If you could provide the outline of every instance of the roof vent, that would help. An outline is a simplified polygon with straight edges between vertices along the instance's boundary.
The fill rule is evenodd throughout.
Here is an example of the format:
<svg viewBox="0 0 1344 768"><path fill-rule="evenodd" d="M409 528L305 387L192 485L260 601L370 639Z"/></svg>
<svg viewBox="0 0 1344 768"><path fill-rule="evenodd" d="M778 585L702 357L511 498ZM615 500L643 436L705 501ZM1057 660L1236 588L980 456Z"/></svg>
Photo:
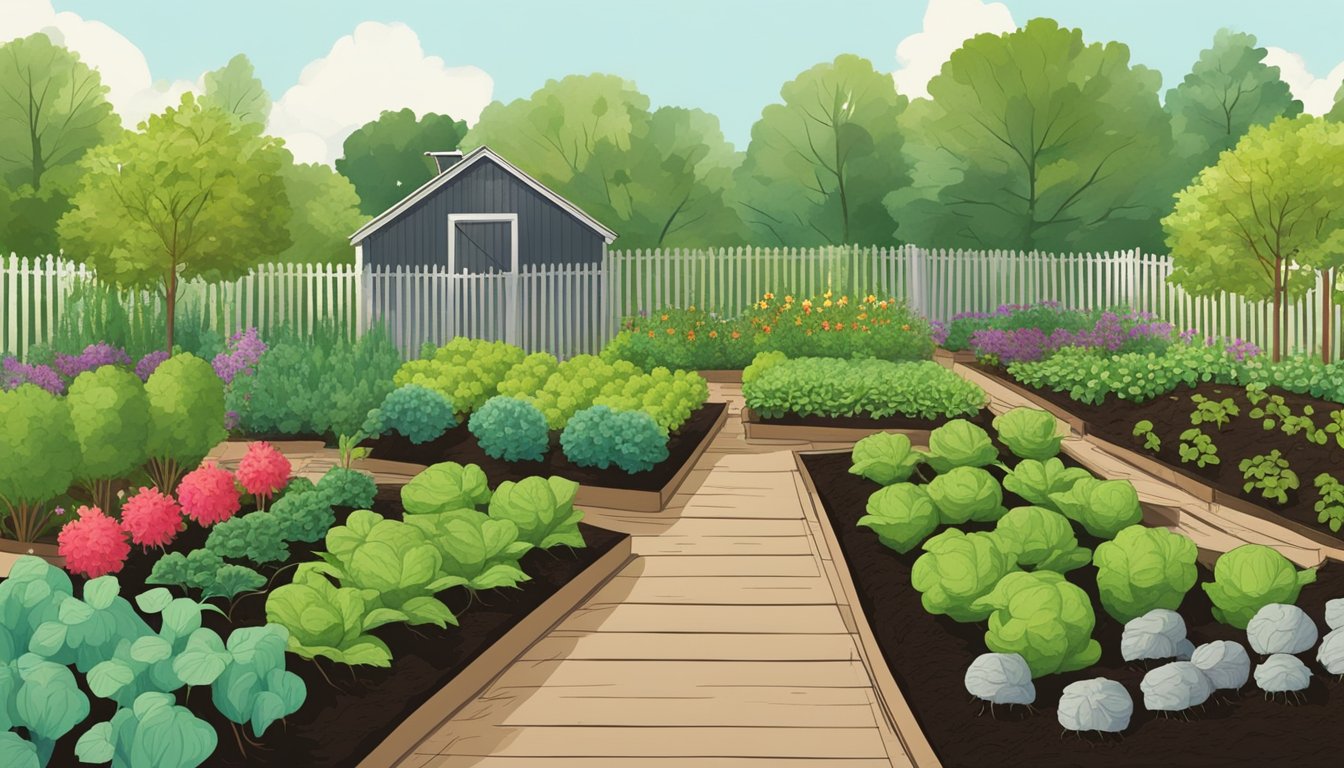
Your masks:
<svg viewBox="0 0 1344 768"><path fill-rule="evenodd" d="M456 150L450 151L432 151L423 153L427 156L434 158L437 165L437 169L438 173L442 173L460 162L463 156L463 152Z"/></svg>

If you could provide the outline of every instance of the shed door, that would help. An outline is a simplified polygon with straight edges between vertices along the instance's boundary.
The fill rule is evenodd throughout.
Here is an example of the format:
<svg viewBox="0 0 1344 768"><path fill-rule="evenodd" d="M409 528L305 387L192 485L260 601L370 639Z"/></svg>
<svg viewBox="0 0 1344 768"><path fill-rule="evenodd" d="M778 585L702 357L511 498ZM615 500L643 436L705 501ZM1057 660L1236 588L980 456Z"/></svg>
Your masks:
<svg viewBox="0 0 1344 768"><path fill-rule="evenodd" d="M449 264L452 284L450 317L452 321L451 335L518 343L518 316L517 287L518 253L516 214L451 214L449 218Z"/></svg>

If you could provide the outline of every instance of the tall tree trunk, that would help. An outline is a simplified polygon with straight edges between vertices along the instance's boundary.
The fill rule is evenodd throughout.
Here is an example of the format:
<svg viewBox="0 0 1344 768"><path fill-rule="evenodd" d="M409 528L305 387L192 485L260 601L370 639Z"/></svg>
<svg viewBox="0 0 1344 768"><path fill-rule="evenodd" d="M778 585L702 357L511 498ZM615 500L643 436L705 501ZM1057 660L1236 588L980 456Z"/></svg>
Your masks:
<svg viewBox="0 0 1344 768"><path fill-rule="evenodd" d="M174 268L165 279L166 313L166 332L167 351L170 356L173 350L174 343L175 315L178 279Z"/></svg>
<svg viewBox="0 0 1344 768"><path fill-rule="evenodd" d="M1323 363L1330 364L1332 356L1332 337L1334 320L1333 313L1333 271L1327 267L1323 272L1322 293L1322 331L1321 335L1322 343L1321 354Z"/></svg>
<svg viewBox="0 0 1344 768"><path fill-rule="evenodd" d="M1281 354L1283 323L1283 274L1284 260L1280 257L1276 257L1275 261L1273 287L1272 361L1278 363L1281 359Z"/></svg>

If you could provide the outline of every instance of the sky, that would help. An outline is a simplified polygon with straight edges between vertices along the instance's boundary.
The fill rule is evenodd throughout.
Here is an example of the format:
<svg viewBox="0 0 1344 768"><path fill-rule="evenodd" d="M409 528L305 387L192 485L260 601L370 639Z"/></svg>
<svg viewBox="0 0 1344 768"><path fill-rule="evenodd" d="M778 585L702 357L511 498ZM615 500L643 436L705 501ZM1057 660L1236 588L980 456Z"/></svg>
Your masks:
<svg viewBox="0 0 1344 768"><path fill-rule="evenodd" d="M200 85L202 75L244 52L276 103L269 128L303 161L329 162L338 156L345 136L386 109L444 112L472 123L488 102L526 97L549 79L594 72L615 73L635 82L654 104L701 108L719 116L726 138L745 150L752 124L788 79L841 53L860 54L894 76L899 91L915 97L962 40L981 32L1003 33L1043 15L1082 29L1087 42L1117 40L1130 45L1132 61L1162 71L1164 90L1178 83L1221 26L1255 34L1309 113L1327 111L1344 74L1344 50L1337 41L1344 24L1344 0L916 0L437 0L191 0L0 0L0 42L46 29L101 71L116 110L130 126Z"/></svg>

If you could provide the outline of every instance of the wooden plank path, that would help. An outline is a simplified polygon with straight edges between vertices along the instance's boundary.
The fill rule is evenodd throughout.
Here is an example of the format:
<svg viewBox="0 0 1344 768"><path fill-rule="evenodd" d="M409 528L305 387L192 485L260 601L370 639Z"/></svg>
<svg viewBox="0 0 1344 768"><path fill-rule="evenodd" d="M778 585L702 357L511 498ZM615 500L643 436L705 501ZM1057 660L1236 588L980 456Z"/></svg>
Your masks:
<svg viewBox="0 0 1344 768"><path fill-rule="evenodd" d="M742 430L740 385L711 385L713 399L729 401L730 418L667 511L655 514L586 509L589 522L632 533L635 559L527 650L476 699L447 720L398 765L404 768L621 767L712 768L819 765L871 768L913 765L886 719L846 601L838 599L829 555L817 532L818 521L791 452L840 446L802 443L747 445Z"/></svg>

